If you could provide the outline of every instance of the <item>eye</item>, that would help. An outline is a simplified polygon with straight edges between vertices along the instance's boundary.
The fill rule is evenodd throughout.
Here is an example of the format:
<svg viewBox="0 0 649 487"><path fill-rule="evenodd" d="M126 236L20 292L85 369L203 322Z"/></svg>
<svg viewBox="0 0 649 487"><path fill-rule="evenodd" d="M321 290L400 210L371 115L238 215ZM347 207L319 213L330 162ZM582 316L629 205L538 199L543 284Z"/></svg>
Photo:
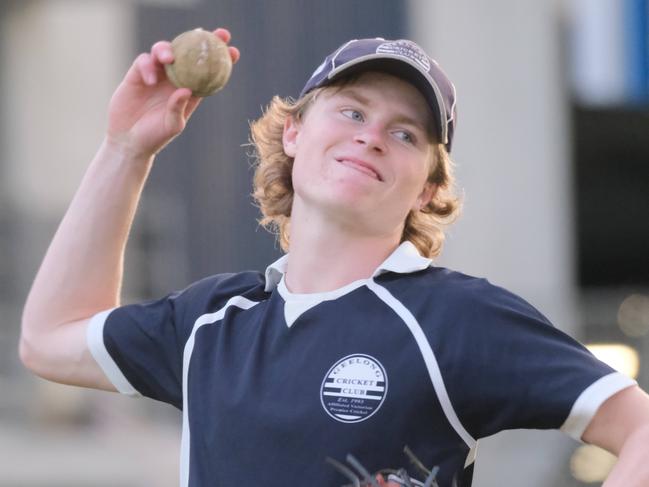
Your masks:
<svg viewBox="0 0 649 487"><path fill-rule="evenodd" d="M365 120L364 119L363 115L360 111L352 109L346 109L341 112L344 116L345 116L353 120L361 122Z"/></svg>
<svg viewBox="0 0 649 487"><path fill-rule="evenodd" d="M407 131L403 130L395 131L395 135L401 140L405 142L410 144L414 144L416 140L413 134Z"/></svg>

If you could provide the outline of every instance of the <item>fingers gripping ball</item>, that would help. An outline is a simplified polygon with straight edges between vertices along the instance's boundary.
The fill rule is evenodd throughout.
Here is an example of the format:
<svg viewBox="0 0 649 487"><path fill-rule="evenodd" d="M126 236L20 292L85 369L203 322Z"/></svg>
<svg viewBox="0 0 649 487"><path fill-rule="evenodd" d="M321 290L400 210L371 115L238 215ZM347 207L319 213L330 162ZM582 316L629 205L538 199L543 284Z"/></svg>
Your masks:
<svg viewBox="0 0 649 487"><path fill-rule="evenodd" d="M176 37L171 44L174 56L174 63L164 65L168 79L178 88L188 88L192 90L193 96L204 97L211 95L223 88L229 79L232 69L232 62L227 44L212 33L199 28L183 33Z"/></svg>

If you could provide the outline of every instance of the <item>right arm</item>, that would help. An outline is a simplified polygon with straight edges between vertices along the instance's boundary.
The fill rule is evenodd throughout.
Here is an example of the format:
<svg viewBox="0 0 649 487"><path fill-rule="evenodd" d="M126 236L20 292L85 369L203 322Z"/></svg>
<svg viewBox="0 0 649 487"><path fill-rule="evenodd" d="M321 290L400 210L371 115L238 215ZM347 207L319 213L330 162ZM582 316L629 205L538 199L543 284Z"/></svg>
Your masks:
<svg viewBox="0 0 649 487"><path fill-rule="evenodd" d="M32 286L23 311L21 335L19 348L21 360L35 374L52 381L107 390L115 390L91 355L86 342L86 331L90 318L98 312L118 306L122 277L125 246L142 190L156 154L181 132L200 102L188 89L176 89L165 77L163 64L174 61L169 42L157 42L149 52L138 56L110 101L107 134L90 165L49 247ZM225 29L218 29L214 33L228 43L230 35ZM235 47L229 49L234 62L240 55Z"/></svg>

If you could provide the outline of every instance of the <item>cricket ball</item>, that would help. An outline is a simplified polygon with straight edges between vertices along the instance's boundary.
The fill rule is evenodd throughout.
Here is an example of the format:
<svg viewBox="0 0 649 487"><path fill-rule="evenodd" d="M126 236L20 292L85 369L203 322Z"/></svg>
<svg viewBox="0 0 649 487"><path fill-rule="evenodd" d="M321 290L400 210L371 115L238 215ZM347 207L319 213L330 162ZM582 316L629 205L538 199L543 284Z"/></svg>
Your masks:
<svg viewBox="0 0 649 487"><path fill-rule="evenodd" d="M232 69L232 62L227 44L211 32L198 28L180 34L172 41L171 45L174 57L174 62L170 64L165 64L165 70L168 78L177 88L188 88L192 90L193 96L204 97L211 95L222 89L229 79Z"/></svg>

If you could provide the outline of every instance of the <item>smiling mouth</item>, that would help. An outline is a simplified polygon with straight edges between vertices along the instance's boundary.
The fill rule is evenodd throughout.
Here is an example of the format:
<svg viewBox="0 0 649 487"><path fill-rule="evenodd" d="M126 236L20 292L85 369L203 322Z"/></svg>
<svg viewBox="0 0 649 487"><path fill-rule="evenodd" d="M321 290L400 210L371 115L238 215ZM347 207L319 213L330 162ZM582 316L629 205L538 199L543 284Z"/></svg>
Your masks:
<svg viewBox="0 0 649 487"><path fill-rule="evenodd" d="M378 181L382 181L382 179L378 172L377 172L370 166L362 162L356 160L343 158L337 158L336 161L346 166L356 170L365 174L369 176Z"/></svg>

